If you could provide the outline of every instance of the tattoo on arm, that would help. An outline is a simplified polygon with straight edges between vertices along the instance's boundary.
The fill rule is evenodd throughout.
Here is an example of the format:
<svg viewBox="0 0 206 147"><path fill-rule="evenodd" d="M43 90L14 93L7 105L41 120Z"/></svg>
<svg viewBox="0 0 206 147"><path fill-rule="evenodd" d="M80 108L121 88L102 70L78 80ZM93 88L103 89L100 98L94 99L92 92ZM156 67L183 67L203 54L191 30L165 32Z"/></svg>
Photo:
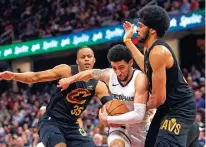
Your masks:
<svg viewBox="0 0 206 147"><path fill-rule="evenodd" d="M111 69L109 68L105 69L94 69L92 73L92 75L94 79L104 81L106 76L111 72Z"/></svg>

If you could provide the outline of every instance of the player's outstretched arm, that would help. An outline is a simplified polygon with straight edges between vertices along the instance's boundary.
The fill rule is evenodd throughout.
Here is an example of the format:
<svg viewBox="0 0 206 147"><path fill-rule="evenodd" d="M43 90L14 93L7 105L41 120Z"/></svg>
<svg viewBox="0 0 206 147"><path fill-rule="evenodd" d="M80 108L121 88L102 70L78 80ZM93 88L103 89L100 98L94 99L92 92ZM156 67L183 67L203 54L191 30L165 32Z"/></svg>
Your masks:
<svg viewBox="0 0 206 147"><path fill-rule="evenodd" d="M135 91L134 106L134 110L124 114L117 116L108 116L107 118L108 124L125 124L140 123L143 121L146 111L146 104L148 96L148 82L147 78L145 74L141 72L141 73L138 74L135 81Z"/></svg>
<svg viewBox="0 0 206 147"><path fill-rule="evenodd" d="M82 81L87 81L91 79L94 79L104 81L107 85L109 82L110 74L112 69L106 68L108 69L93 69L80 72L77 74L73 76L68 78L64 78L60 80L57 86L59 89L60 87L62 91L63 90L67 89L69 85L75 82Z"/></svg>
<svg viewBox="0 0 206 147"><path fill-rule="evenodd" d="M8 71L2 72L0 74L0 79L3 80L13 80L28 84L40 82L43 82L50 81L66 77L71 76L71 69L68 65L62 64L51 69L39 72L32 72L16 73Z"/></svg>
<svg viewBox="0 0 206 147"><path fill-rule="evenodd" d="M149 59L152 69L152 92L147 103L147 108L150 109L156 108L163 104L165 102L166 98L166 64L168 60L169 59L170 59L167 55L166 50L160 46L157 46L151 51Z"/></svg>
<svg viewBox="0 0 206 147"><path fill-rule="evenodd" d="M125 31L124 40L123 40L124 42L131 52L135 61L141 69L143 72L144 70L144 57L142 53L137 48L133 43L131 40L132 37L134 33L134 24L129 23L131 22L125 21L127 22L124 22L123 26Z"/></svg>

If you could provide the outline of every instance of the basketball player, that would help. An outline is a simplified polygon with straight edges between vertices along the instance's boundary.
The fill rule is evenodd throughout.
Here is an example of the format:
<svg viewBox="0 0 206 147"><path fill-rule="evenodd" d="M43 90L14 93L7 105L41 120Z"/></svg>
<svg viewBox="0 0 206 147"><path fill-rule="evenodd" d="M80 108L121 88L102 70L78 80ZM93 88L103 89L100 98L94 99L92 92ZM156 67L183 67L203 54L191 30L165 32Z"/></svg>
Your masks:
<svg viewBox="0 0 206 147"><path fill-rule="evenodd" d="M164 43L166 42L159 39L165 35L169 27L170 23L169 17L166 11L162 8L158 6L148 6L139 11L139 18L137 32L138 41L144 44L144 55L138 50L132 42L131 38L134 32L133 29L133 23L125 22L123 26L125 30L124 42L132 53L135 60L139 66L146 74L148 78L149 82L149 90L151 94L147 103L147 109L156 108L158 109L152 121L146 138L145 147L186 147L186 142L188 133L195 119L196 109L193 94L184 78L177 61L174 53L168 44Z"/></svg>
<svg viewBox="0 0 206 147"><path fill-rule="evenodd" d="M100 114L100 119L105 122L109 124L126 124L126 129L123 127L115 128L111 127L109 131L108 142L109 147L131 147L129 146L138 147L144 147L144 145L146 134L146 129L149 124L149 117L145 114L146 110L146 104L148 96L148 87L146 75L142 72L133 68L133 59L131 54L129 50L124 46L119 44L112 47L108 52L107 57L111 64L112 69L104 69L102 70L98 69L88 70L80 73L74 76L60 80L58 87L62 88L62 90L66 89L72 83L78 81L92 79L101 80L105 82L108 86L112 96L115 99L121 100L125 102L130 112L117 116L110 116L105 112Z"/></svg>
<svg viewBox="0 0 206 147"><path fill-rule="evenodd" d="M95 95L100 98L100 99L103 104L110 100L111 100L108 91L107 86L103 82L91 79L87 82L77 82L72 84L64 91L57 90L53 95L48 105L47 106L46 111L39 121L38 128L40 138L43 143L45 147L67 147L65 146L74 147L93 147L95 146L93 142L82 128L80 128L78 122L77 124L77 119L82 113L86 108L90 101ZM43 82L55 80L62 78L71 76L78 73L80 71L88 70L93 68L95 61L94 54L92 50L88 47L84 47L78 50L77 55L76 66L70 66L62 64L57 66L52 69L39 72L13 73L8 71L0 73L0 78L6 80L14 80L29 84L32 83Z"/></svg>

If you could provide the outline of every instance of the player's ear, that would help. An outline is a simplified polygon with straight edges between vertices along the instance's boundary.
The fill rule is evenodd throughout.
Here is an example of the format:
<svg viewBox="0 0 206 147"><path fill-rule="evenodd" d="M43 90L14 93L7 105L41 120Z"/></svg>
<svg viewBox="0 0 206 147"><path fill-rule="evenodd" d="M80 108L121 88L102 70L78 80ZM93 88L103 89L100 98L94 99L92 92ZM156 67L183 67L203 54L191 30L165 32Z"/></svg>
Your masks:
<svg viewBox="0 0 206 147"><path fill-rule="evenodd" d="M94 63L96 63L96 58L94 56Z"/></svg>
<svg viewBox="0 0 206 147"><path fill-rule="evenodd" d="M76 59L76 63L78 66L78 59Z"/></svg>
<svg viewBox="0 0 206 147"><path fill-rule="evenodd" d="M151 35L152 33L154 35L156 32L156 30L150 28Z"/></svg>
<svg viewBox="0 0 206 147"><path fill-rule="evenodd" d="M130 66L133 66L133 59L132 59L128 62Z"/></svg>

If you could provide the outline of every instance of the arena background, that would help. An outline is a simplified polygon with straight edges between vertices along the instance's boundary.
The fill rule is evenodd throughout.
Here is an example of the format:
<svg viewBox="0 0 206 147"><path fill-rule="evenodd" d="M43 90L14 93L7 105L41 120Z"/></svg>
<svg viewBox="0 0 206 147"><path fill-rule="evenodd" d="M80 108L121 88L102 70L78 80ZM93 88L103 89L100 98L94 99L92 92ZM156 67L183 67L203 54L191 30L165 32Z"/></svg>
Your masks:
<svg viewBox="0 0 206 147"><path fill-rule="evenodd" d="M103 0L100 2L96 0L19 0L18 2L14 0L0 0L0 71L10 70L15 72L38 71L49 69L59 64L66 64L71 65L76 63L76 48L87 45L94 49L96 60L95 68L106 68L110 66L106 57L108 49L115 44L122 43L124 33L122 24L126 19L137 25L137 11L150 2L149 0ZM200 132L199 143L200 147L205 146L205 0L157 0L156 3L166 9L171 18L171 25L169 31L164 39L173 49L177 57L184 75L187 80L190 87L194 92L198 112L196 118L200 128ZM38 137L36 126L39 118L39 110L41 106L46 106L52 93L56 86L57 81L27 85L13 81L0 81L0 147L10 146L11 147L36 146L40 141ZM107 128L97 121L98 108L102 105L95 97L82 116L84 123L84 128L91 136L94 140L97 146L107 146L106 142ZM141 50L142 46L134 36L133 41Z"/></svg>

